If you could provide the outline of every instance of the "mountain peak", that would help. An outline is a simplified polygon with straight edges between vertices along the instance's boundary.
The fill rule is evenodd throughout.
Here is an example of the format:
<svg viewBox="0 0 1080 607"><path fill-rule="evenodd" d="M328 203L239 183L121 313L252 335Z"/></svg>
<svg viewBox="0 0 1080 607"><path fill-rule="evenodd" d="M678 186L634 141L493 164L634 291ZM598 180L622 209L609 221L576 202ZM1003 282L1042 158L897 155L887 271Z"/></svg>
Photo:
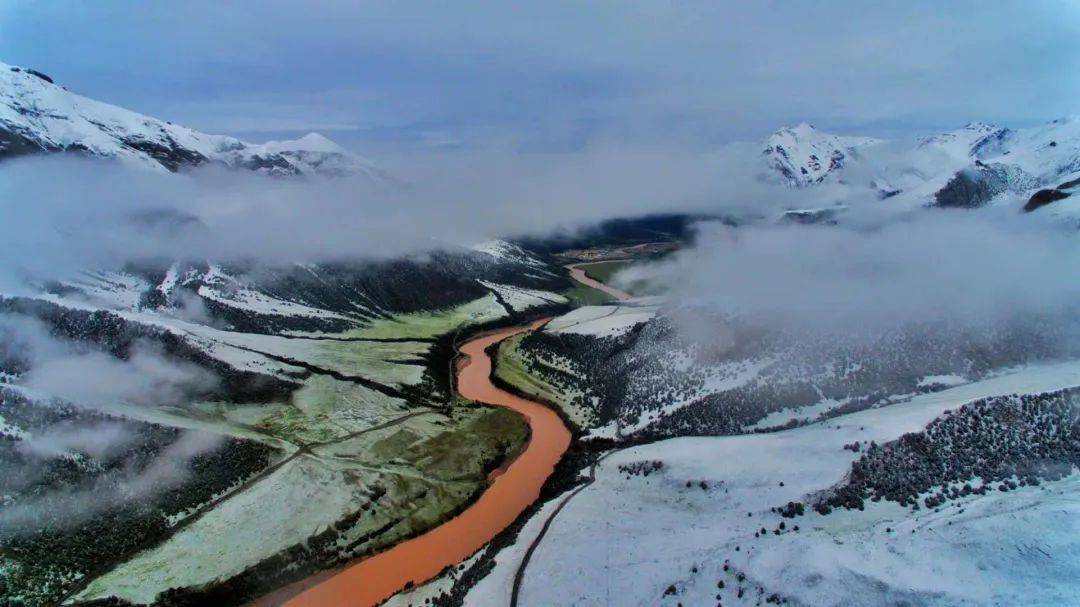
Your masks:
<svg viewBox="0 0 1080 607"><path fill-rule="evenodd" d="M778 173L789 186L798 188L821 182L840 169L849 158L857 156L857 148L879 142L873 138L841 136L821 131L805 121L793 127L786 127L778 130L767 138L762 153L771 169Z"/></svg>
<svg viewBox="0 0 1080 607"><path fill-rule="evenodd" d="M302 144L305 149L314 150L340 152L345 151L342 147L333 141L319 133L315 132L309 132L309 133L294 141L298 144Z"/></svg>
<svg viewBox="0 0 1080 607"><path fill-rule="evenodd" d="M263 150L277 152L314 152L340 154L351 154L350 152L328 138L316 132L310 132L302 137L291 140L272 140L258 146Z"/></svg>

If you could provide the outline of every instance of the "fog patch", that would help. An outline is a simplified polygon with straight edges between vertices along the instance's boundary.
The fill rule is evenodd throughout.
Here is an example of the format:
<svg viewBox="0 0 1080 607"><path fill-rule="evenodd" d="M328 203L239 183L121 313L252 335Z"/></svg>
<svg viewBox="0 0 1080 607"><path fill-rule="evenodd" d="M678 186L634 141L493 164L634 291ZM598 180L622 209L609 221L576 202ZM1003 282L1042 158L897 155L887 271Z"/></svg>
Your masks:
<svg viewBox="0 0 1080 607"><path fill-rule="evenodd" d="M191 291L184 289L177 289L171 296L171 305L168 310L175 317L188 322L200 324L217 328L224 328L224 323L212 317L202 297Z"/></svg>
<svg viewBox="0 0 1080 607"><path fill-rule="evenodd" d="M136 474L128 475L120 482L118 493L128 500L158 492L178 486L184 482L189 474L188 466L193 458L216 450L225 440L223 436L193 431L186 431L147 466Z"/></svg>
<svg viewBox="0 0 1080 607"><path fill-rule="evenodd" d="M17 449L27 455L44 458L85 454L97 459L109 457L124 450L134 439L123 424L103 421L86 424L77 424L68 420L52 425L42 432L35 432L30 437L17 442Z"/></svg>
<svg viewBox="0 0 1080 607"><path fill-rule="evenodd" d="M195 431L144 430L150 425L100 415L118 404L149 406L179 405L200 397L217 386L215 375L191 363L168 356L150 341L134 342L126 359L117 358L83 343L55 336L40 319L14 314L0 315L0 364L10 374L6 379L39 407L57 408L56 400L87 409L54 422L27 426L12 446L22 456L12 460L15 469L9 470L3 486L21 496L0 508L0 529L15 534L34 529L42 524L62 528L73 526L109 509L134 504L187 482L194 457L216 450L225 439L221 436ZM78 469L74 488L65 474L53 479L58 470ZM170 441L149 459L146 450L162 440Z"/></svg>
<svg viewBox="0 0 1080 607"><path fill-rule="evenodd" d="M100 352L73 353L40 361L29 370L20 383L29 388L75 403L99 407L115 403L130 403L140 405L169 405L181 403L191 395L208 391L213 385L213 376L194 365L167 358L157 349L146 341L135 344L129 359L122 360Z"/></svg>
<svg viewBox="0 0 1080 607"><path fill-rule="evenodd" d="M120 403L150 406L177 405L210 392L217 386L218 380L212 373L196 365L167 355L153 342L142 340L134 343L126 359L118 358L80 343L54 336L40 320L20 315L0 315L0 364L18 375L15 383L38 394L61 399L77 405L93 408L103 408Z"/></svg>
<svg viewBox="0 0 1080 607"><path fill-rule="evenodd" d="M1020 222L988 213L926 212L909 219L872 227L766 225L732 228L712 222L701 225L695 245L659 263L632 267L616 276L623 285L642 279L663 284L678 306L702 307L762 325L847 335L872 335L913 323L942 322L990 326L1018 316L1074 318L1080 290L1080 243L1073 232L1041 224ZM703 327L688 327L688 334L699 334Z"/></svg>
<svg viewBox="0 0 1080 607"><path fill-rule="evenodd" d="M64 529L74 527L111 509L122 507L141 507L146 500L182 485L190 479L192 461L197 457L214 451L225 441L224 437L197 431L183 431L176 440L143 465L127 460L109 467L77 487L54 487L43 476L50 468L45 460L62 454L49 452L49 448L62 445L54 440L34 438L19 448L39 459L26 483L43 482L44 491L4 506L0 511L0 538L36 532L44 525L54 529ZM99 457L124 457L126 448L140 441L131 429L112 424L95 424L82 429L62 428L54 435L51 430L46 436L63 436L62 443L67 449L63 456L84 453L92 455L86 448L97 451ZM112 441L96 440L88 435L104 426L110 428ZM91 466L99 465L101 460L95 459Z"/></svg>

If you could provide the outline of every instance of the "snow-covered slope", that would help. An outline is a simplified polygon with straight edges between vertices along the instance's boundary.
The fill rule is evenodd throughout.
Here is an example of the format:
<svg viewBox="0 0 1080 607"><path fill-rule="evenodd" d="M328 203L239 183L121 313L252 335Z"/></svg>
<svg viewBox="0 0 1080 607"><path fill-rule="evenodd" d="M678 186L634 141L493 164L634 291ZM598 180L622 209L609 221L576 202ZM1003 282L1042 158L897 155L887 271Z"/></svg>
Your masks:
<svg viewBox="0 0 1080 607"><path fill-rule="evenodd" d="M39 72L0 63L0 159L39 152L73 152L114 159L133 165L156 170L174 171L211 162L273 175L314 175L331 176L360 175L383 180L382 172L370 161L353 154L315 132L294 141L276 141L259 145L247 143L232 137L207 134L72 93Z"/></svg>
<svg viewBox="0 0 1080 607"><path fill-rule="evenodd" d="M1065 178L1075 178L1080 171L1080 116L1070 116L1031 128L1016 130L1006 141L1000 154L990 160L1012 164L1038 177L1045 182L1052 183Z"/></svg>
<svg viewBox="0 0 1080 607"><path fill-rule="evenodd" d="M860 454L844 446L892 441L971 401L1015 393L1034 394L1076 386L1080 364L1072 362L1028 367L979 382L913 398L893 406L851 414L801 428L742 436L679 438L613 451L595 466L595 482L581 489L551 520L549 510L532 520L497 562L493 571L470 591L465 604L487 605L508 593L518 573L520 605L896 605L1055 605L1075 603L1077 550L1075 529L1077 474L1012 490L966 495L939 508L905 509L890 500L868 501L862 510L837 510L825 516L807 508L805 516L784 519L776 508L804 500L843 478ZM550 522L526 566L519 570L523 550L536 539L543 520Z"/></svg>
<svg viewBox="0 0 1080 607"><path fill-rule="evenodd" d="M766 141L762 154L766 159L769 167L779 173L787 185L794 187L803 187L816 183L820 183L843 167L846 161L851 157L858 157L859 149L878 143L876 139L861 137L845 137L823 132L804 122L794 127L782 128L771 135Z"/></svg>

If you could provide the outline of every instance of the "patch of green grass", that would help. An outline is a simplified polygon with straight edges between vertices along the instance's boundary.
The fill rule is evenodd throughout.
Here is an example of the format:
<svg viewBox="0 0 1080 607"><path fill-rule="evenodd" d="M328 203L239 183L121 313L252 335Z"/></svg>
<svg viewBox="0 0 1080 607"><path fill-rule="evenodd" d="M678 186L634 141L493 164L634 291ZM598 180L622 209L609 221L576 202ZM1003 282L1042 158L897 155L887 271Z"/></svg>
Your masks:
<svg viewBox="0 0 1080 607"><path fill-rule="evenodd" d="M615 301L614 297L602 291L580 284L562 294L569 299L571 305L578 306L601 305Z"/></svg>
<svg viewBox="0 0 1080 607"><path fill-rule="evenodd" d="M321 343L317 353L310 359L319 366L336 370L342 373L360 375L382 383L401 386L418 384L422 380L424 369L421 364L417 364L428 352L431 346L430 342L379 342L373 341L363 342L327 341Z"/></svg>
<svg viewBox="0 0 1080 607"><path fill-rule="evenodd" d="M448 480L464 480L483 481L486 477L486 468L507 458L516 456L526 445L529 435L528 425L523 416L506 408L474 405L458 408L454 413L456 426L419 443L400 453L398 457L414 466L429 478L433 477Z"/></svg>
<svg viewBox="0 0 1080 607"><path fill-rule="evenodd" d="M265 418L255 427L260 431L272 436L293 442L316 442L334 439L336 433L334 428L329 424L329 415L323 411L313 414L307 413L294 406L287 406L280 409L276 415Z"/></svg>
<svg viewBox="0 0 1080 607"><path fill-rule="evenodd" d="M519 345L524 333L504 340L499 346L495 373L498 378L523 392L557 404L565 409L567 400L560 391L537 375L529 372L520 354Z"/></svg>
<svg viewBox="0 0 1080 607"><path fill-rule="evenodd" d="M455 406L448 416L435 412L406 419L401 423L319 447L292 460L277 471L221 503L159 546L141 553L96 580L76 598L80 601L101 599L114 595L131 602L150 603L166 588L200 586L218 579L227 579L277 553L284 563L301 564L315 556L294 548L299 541L310 545L310 535L333 529L337 539L322 556L354 556L380 550L441 523L460 511L487 483L488 472L521 452L530 437L526 419L507 409L464 403ZM294 413L285 413L279 420L286 426ZM351 545L350 553L335 552Z"/></svg>
<svg viewBox="0 0 1080 607"><path fill-rule="evenodd" d="M633 262L629 260L616 260L608 261L598 262L580 266L587 276L599 282L608 284L614 274L630 265Z"/></svg>

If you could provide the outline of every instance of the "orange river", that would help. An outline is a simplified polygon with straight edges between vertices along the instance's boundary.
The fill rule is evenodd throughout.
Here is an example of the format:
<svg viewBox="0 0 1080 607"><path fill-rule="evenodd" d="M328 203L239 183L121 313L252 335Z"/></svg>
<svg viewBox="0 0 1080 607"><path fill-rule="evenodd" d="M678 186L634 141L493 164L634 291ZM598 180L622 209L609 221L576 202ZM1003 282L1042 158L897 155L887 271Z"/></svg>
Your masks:
<svg viewBox="0 0 1080 607"><path fill-rule="evenodd" d="M545 319L525 326L504 329L479 336L461 346L460 351L468 359L457 366L458 392L466 398L495 406L506 407L523 414L531 429L531 438L525 450L501 474L497 475L475 503L447 522L385 551L356 562L330 574L319 575L265 598L257 604L282 604L292 607L375 606L411 583L420 584L439 575L444 568L462 562L511 524L538 497L541 488L570 444L571 434L556 413L543 405L520 397L500 389L491 382L492 361L484 352L485 348L516 334L537 329L544 323ZM282 601L283 594L292 596Z"/></svg>
<svg viewBox="0 0 1080 607"><path fill-rule="evenodd" d="M572 278L585 285L609 294L617 300L622 301L632 299L632 295L626 292L593 279L588 276L582 268L584 266L591 265L591 263L605 263L603 262L591 262L587 263L578 263L565 266L571 273Z"/></svg>

